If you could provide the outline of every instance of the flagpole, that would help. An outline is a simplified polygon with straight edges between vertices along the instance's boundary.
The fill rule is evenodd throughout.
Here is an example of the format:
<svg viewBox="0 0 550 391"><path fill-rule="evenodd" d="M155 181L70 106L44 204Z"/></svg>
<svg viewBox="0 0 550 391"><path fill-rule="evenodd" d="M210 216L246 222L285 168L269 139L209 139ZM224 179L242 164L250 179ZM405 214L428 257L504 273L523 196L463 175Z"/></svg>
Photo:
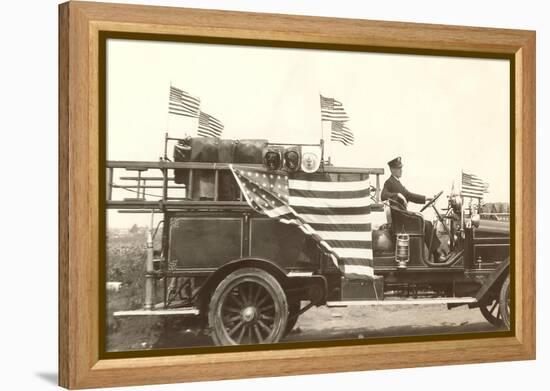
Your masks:
<svg viewBox="0 0 550 391"><path fill-rule="evenodd" d="M166 122L165 136L164 147L164 155L163 157L166 162L167 160L167 147L169 135L169 126L170 114L169 112L167 113ZM172 82L170 79L169 84L169 92L168 103L168 107L170 107L170 94L172 86Z"/></svg>
<svg viewBox="0 0 550 391"><path fill-rule="evenodd" d="M320 101L319 99L319 101L320 105L321 117L320 125L321 123L321 138L320 142L321 150L321 163L323 166L324 168L324 132L322 114L322 95L319 90Z"/></svg>
<svg viewBox="0 0 550 391"><path fill-rule="evenodd" d="M461 220L461 227L464 228L464 212L465 202L463 194L463 170L461 170L461 180L460 193L462 201Z"/></svg>

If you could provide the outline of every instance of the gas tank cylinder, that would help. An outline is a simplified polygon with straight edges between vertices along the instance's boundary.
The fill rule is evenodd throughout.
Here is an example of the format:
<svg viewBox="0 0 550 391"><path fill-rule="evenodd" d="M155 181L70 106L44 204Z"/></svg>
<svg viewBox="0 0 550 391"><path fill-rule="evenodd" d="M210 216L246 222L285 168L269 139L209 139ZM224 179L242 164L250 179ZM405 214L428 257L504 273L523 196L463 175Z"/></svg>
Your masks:
<svg viewBox="0 0 550 391"><path fill-rule="evenodd" d="M395 258L397 263L397 267L402 269L407 267L407 263L409 262L410 247L409 246L410 239L409 235L405 233L401 233L396 235L396 249Z"/></svg>

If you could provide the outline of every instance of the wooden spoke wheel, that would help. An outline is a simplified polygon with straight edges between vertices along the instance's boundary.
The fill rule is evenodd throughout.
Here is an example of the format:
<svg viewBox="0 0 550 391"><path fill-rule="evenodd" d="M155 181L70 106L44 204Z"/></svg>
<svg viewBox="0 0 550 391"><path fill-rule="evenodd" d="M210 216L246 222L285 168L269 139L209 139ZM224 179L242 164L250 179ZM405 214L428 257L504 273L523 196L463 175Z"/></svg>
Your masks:
<svg viewBox="0 0 550 391"><path fill-rule="evenodd" d="M484 303L480 304L480 310L485 319L489 322L495 326L500 327L503 325L502 316L500 308L500 302L498 298L491 298Z"/></svg>
<svg viewBox="0 0 550 391"><path fill-rule="evenodd" d="M301 308L301 304L300 300L292 300L290 301L289 302L289 314L287 323L284 334L285 336L291 332L295 326L297 322L299 316L298 313L299 312Z"/></svg>
<svg viewBox="0 0 550 391"><path fill-rule="evenodd" d="M216 345L229 345L274 343L279 341L283 336L286 330L288 315L288 306L285 293L276 279L264 270L255 268L242 268L228 275L216 288L211 298L209 306L209 323L212 330L212 339Z"/></svg>
<svg viewBox="0 0 550 391"><path fill-rule="evenodd" d="M502 320L502 324L508 329L510 329L510 279L511 278L507 277L502 286L500 293L499 304L501 315Z"/></svg>

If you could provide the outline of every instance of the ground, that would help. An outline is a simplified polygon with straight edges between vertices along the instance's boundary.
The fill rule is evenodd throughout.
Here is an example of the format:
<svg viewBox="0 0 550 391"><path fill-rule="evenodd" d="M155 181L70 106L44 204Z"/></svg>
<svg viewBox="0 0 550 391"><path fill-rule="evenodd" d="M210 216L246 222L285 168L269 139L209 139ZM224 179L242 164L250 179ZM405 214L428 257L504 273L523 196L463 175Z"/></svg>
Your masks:
<svg viewBox="0 0 550 391"><path fill-rule="evenodd" d="M397 306L381 306L334 308L321 307L313 308L301 316L292 332L281 342L314 341L318 340L359 339L398 336L409 336L496 331L499 330L485 320L478 309L469 309L465 306L448 310L445 305L419 305ZM118 319L116 330L108 336L108 350L112 351L207 346L213 346L209 336L193 327L191 323L173 319L169 320L164 317L134 317Z"/></svg>
<svg viewBox="0 0 550 391"><path fill-rule="evenodd" d="M449 311L445 305L376 306L337 308L320 307L311 309L301 316L291 333L286 336L282 342L374 338L398 336L411 336L495 331L499 330L485 320L478 309L470 309L466 306L458 307ZM110 291L107 295L107 351L119 351L200 346L211 346L212 342L207 333L201 331L190 322L176 317L148 316L115 319L112 315L113 311L143 308L143 304L144 232L108 238L108 252L107 279L124 282L119 292Z"/></svg>

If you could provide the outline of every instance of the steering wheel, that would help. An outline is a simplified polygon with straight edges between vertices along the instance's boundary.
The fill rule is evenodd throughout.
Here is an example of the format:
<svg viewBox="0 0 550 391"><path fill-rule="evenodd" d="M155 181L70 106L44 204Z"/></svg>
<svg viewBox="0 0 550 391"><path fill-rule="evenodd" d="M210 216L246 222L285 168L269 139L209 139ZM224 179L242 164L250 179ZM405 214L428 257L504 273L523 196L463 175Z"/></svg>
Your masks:
<svg viewBox="0 0 550 391"><path fill-rule="evenodd" d="M441 195L442 195L443 191L441 191L436 195L435 195L433 199L427 203L421 208L420 212L422 212L428 208L429 207L433 205Z"/></svg>

